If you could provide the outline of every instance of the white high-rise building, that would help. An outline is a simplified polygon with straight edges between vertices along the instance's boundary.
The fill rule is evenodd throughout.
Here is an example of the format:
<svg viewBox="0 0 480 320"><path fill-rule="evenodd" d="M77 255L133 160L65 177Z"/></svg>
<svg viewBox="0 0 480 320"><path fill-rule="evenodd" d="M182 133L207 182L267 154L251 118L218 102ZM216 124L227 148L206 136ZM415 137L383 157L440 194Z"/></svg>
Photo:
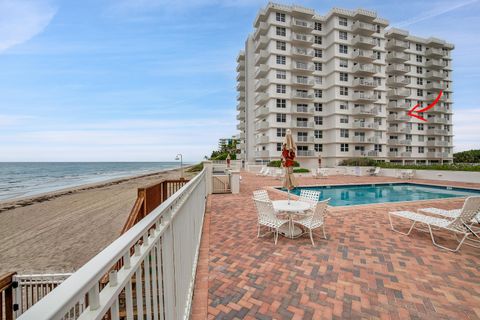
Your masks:
<svg viewBox="0 0 480 320"><path fill-rule="evenodd" d="M313 167L322 159L322 165L336 166L341 160L358 157L368 157L382 161L423 164L452 162L452 111L451 52L453 45L436 38L425 39L409 35L407 31L392 28L387 29L388 21L378 17L375 12L360 9L353 11L334 8L324 16L318 15L314 10L296 6L288 6L270 3L258 13L254 23L255 31L247 40L237 59L238 125L240 132L240 157L251 163L258 163L280 158L281 143L287 129L292 129L298 148L297 156L302 166ZM426 122L406 115L417 102L424 108L434 101L441 89L444 93L439 103L423 114Z"/></svg>

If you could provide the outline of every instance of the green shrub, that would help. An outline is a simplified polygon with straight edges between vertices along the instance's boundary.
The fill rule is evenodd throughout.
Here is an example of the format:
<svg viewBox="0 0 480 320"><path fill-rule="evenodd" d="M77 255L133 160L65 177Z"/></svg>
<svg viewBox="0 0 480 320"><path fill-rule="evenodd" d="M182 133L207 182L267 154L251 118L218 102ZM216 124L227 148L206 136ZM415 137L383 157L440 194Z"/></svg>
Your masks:
<svg viewBox="0 0 480 320"><path fill-rule="evenodd" d="M376 160L369 158L351 158L353 159L348 159L344 160L339 164L342 166L377 166L378 162Z"/></svg>
<svg viewBox="0 0 480 320"><path fill-rule="evenodd" d="M340 165L347 166L374 166L383 168L402 169L425 170L437 170L460 171L480 171L480 165L460 164L442 164L420 165L404 165L395 163L387 162L382 162L376 161L372 159L366 158L355 158L353 159L348 159L341 162Z"/></svg>
<svg viewBox="0 0 480 320"><path fill-rule="evenodd" d="M295 173L306 173L310 172L310 170L305 168L296 168L292 171Z"/></svg>
<svg viewBox="0 0 480 320"><path fill-rule="evenodd" d="M185 171L188 172L199 172L203 170L203 163L199 163L199 164L194 165L187 170Z"/></svg>
<svg viewBox="0 0 480 320"><path fill-rule="evenodd" d="M282 164L281 160L272 160L274 161L270 161L267 165L269 167L279 167L277 168L281 167L281 162ZM294 167L300 167L300 164L296 161L294 161Z"/></svg>
<svg viewBox="0 0 480 320"><path fill-rule="evenodd" d="M468 150L470 151L466 151L455 153L453 156L455 164L456 163L480 163L480 150Z"/></svg>

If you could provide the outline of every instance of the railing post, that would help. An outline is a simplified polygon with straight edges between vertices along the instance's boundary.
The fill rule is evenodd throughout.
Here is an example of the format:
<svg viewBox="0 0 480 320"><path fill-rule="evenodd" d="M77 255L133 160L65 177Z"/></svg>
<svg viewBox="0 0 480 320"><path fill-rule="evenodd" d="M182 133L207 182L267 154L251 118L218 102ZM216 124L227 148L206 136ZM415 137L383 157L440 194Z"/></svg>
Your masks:
<svg viewBox="0 0 480 320"><path fill-rule="evenodd" d="M236 194L240 193L240 171L238 170L232 170L230 173L230 186L231 192L232 194Z"/></svg>
<svg viewBox="0 0 480 320"><path fill-rule="evenodd" d="M174 251L173 230L172 213L171 211L166 215L166 219L170 221L169 225L164 234L162 238L162 251L163 271L164 289L165 311L165 319L176 319L176 307L175 278Z"/></svg>
<svg viewBox="0 0 480 320"><path fill-rule="evenodd" d="M203 161L206 177L206 181L207 195L210 194L212 194L213 189L212 185L213 167L212 161Z"/></svg>

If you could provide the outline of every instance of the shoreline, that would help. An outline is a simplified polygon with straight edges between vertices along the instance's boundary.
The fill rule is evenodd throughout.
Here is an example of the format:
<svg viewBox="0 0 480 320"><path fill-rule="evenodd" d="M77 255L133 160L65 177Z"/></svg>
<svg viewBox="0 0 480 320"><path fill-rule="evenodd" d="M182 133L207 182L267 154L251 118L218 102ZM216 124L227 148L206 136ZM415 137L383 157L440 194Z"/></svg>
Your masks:
<svg viewBox="0 0 480 320"><path fill-rule="evenodd" d="M180 168L171 168L138 175L130 175L121 177L113 178L91 183L87 183L69 187L63 188L57 190L44 192L30 196L20 197L10 199L0 200L0 213L17 208L23 207L51 200L65 195L72 194L76 192L90 190L114 185L134 179L139 179L154 176L162 173L180 171ZM183 167L184 172L194 165L191 165Z"/></svg>

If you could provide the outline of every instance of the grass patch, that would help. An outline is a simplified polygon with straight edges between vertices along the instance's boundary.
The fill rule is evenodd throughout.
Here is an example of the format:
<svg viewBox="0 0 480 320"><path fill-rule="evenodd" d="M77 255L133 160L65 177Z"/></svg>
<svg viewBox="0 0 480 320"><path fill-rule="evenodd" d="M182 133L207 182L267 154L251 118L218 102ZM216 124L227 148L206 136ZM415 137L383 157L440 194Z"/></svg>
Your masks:
<svg viewBox="0 0 480 320"><path fill-rule="evenodd" d="M199 172L203 170L203 163L199 163L199 164L194 165L187 170L186 171L186 172L190 172L194 173Z"/></svg>
<svg viewBox="0 0 480 320"><path fill-rule="evenodd" d="M309 169L303 168L294 168L293 172L296 173L309 173L310 171Z"/></svg>
<svg viewBox="0 0 480 320"><path fill-rule="evenodd" d="M341 162L340 165L345 166L370 166L383 168L400 169L427 170L433 170L456 171L463 171L480 172L480 165L474 164L443 164L421 165L405 165L387 162L378 162L373 159L367 158L357 158L353 159L348 159Z"/></svg>

